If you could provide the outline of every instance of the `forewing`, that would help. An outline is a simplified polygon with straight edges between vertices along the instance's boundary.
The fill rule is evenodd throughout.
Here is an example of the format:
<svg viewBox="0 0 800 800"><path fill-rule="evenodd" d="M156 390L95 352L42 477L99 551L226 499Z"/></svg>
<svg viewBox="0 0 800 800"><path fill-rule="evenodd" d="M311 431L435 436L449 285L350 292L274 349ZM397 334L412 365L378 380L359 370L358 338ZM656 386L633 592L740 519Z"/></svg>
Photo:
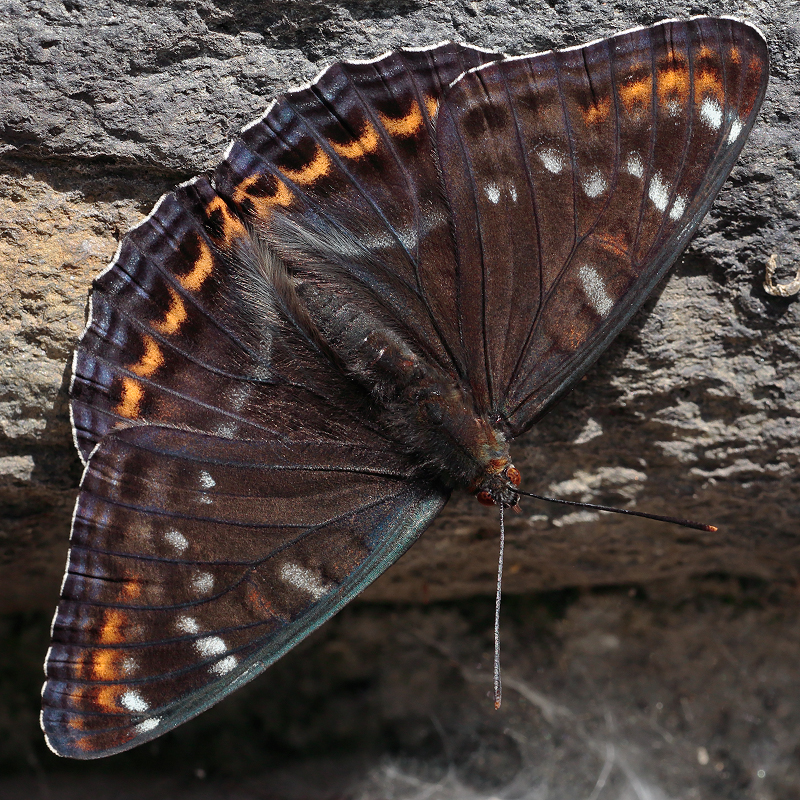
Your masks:
<svg viewBox="0 0 800 800"><path fill-rule="evenodd" d="M396 51L373 61L334 64L308 87L280 97L261 119L243 131L214 175L214 186L238 213L265 234L288 263L327 264L326 282L343 298L355 293L365 302L380 305L384 314L417 350L450 373L463 374L464 364L453 297L455 292L455 258L449 224L449 213L442 196L433 143L433 120L442 94L451 82L468 70L502 56L448 42L432 48ZM287 246L286 220L290 220L302 241Z"/></svg>
<svg viewBox="0 0 800 800"><path fill-rule="evenodd" d="M255 676L344 605L405 551L443 507L447 494L413 479L408 463L376 445L368 431L353 430L348 444L321 442L317 437L290 443L238 441L161 426L137 426L108 434L88 461L75 511L69 558L46 665L42 723L49 745L59 754L79 758L94 758L125 750L157 736L197 714Z"/></svg>
<svg viewBox="0 0 800 800"><path fill-rule="evenodd" d="M231 437L274 439L292 436L297 429L305 427L333 438L346 436L347 426L358 419L349 412L356 404L347 401L353 387L299 331L288 324L263 280L255 288L256 263L263 258L251 233L205 179L197 179L163 198L146 220L125 237L112 264L93 283L89 321L75 352L71 390L71 409L75 442L83 461L110 430L135 424L166 423Z"/></svg>
<svg viewBox="0 0 800 800"><path fill-rule="evenodd" d="M497 62L464 75L445 96L437 122L437 148L452 215L458 255L457 304L470 383L480 408L505 420L512 437L527 429L559 395L576 382L638 308L679 254L711 205L740 152L763 98L768 78L768 59L765 41L754 28L734 20L699 18L685 22L675 21L632 31L580 48Z"/></svg>

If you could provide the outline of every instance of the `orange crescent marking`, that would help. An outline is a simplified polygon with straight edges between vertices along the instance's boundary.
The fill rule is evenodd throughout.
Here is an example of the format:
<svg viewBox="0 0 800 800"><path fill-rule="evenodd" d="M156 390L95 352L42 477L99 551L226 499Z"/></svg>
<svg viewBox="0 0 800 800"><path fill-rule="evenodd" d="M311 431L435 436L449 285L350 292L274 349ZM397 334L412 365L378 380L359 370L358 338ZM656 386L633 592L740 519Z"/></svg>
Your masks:
<svg viewBox="0 0 800 800"><path fill-rule="evenodd" d="M705 45L700 48L696 60L697 66L695 70L695 102L699 103L705 98L713 95L722 106L724 100L724 92L720 76L720 70L717 65L718 59L718 53Z"/></svg>
<svg viewBox="0 0 800 800"><path fill-rule="evenodd" d="M625 107L630 113L636 105L645 106L650 104L652 92L652 78L649 74L635 81L620 87L619 91L620 97Z"/></svg>
<svg viewBox="0 0 800 800"><path fill-rule="evenodd" d="M141 402L144 395L144 389L138 382L128 376L122 377L122 398L115 409L118 414L130 419L136 419L139 415Z"/></svg>
<svg viewBox="0 0 800 800"><path fill-rule="evenodd" d="M277 183L277 188L275 194L271 196L263 197L250 194L249 190L259 179L261 175L257 174L249 177L240 183L234 192L234 201L241 203L246 197L263 213L268 215L270 206L277 205L284 207L288 207L293 201L293 196L291 192L283 181L273 175Z"/></svg>
<svg viewBox="0 0 800 800"><path fill-rule="evenodd" d="M137 363L130 367L130 371L141 377L151 377L158 369L164 365L164 356L155 340L151 337L146 335L143 338L145 347L145 351Z"/></svg>
<svg viewBox="0 0 800 800"><path fill-rule="evenodd" d="M141 595L142 587L141 583L137 578L126 579L123 585L122 594L126 600L132 600L137 598Z"/></svg>
<svg viewBox="0 0 800 800"><path fill-rule="evenodd" d="M279 205L287 208L293 201L293 195L285 183L276 177L278 188L275 194L269 198L259 198L265 203L269 202L270 205Z"/></svg>
<svg viewBox="0 0 800 800"><path fill-rule="evenodd" d="M723 86L717 71L710 69L705 69L696 74L695 79L695 101L699 103L705 98L713 95L721 105L724 101L724 91Z"/></svg>
<svg viewBox="0 0 800 800"><path fill-rule="evenodd" d="M331 166L330 158L318 145L315 150L315 154L312 160L302 167L298 169L291 169L287 168L281 170L285 175L293 181L300 184L310 184L329 173Z"/></svg>
<svg viewBox="0 0 800 800"><path fill-rule="evenodd" d="M598 234L594 237L600 247L617 255L629 258L629 248L630 244L624 234L620 233L616 235L608 233L606 234Z"/></svg>
<svg viewBox="0 0 800 800"><path fill-rule="evenodd" d="M153 324L154 329L160 333L165 334L173 334L177 333L181 326L188 318L188 314L182 298L171 286L167 286L170 297L170 305L162 321Z"/></svg>
<svg viewBox="0 0 800 800"><path fill-rule="evenodd" d="M580 345L584 342L593 326L585 319L582 323L580 318L574 321L569 330L567 338L567 345L573 350L577 350Z"/></svg>
<svg viewBox="0 0 800 800"><path fill-rule="evenodd" d="M118 687L112 686L103 686L98 689L96 700L97 703L106 709L116 709L118 706Z"/></svg>
<svg viewBox="0 0 800 800"><path fill-rule="evenodd" d="M741 56L739 50L735 46L731 46L728 53L729 58L731 62L737 64L737 65L741 63Z"/></svg>
<svg viewBox="0 0 800 800"><path fill-rule="evenodd" d="M228 244L234 236L239 236L244 235L245 231L244 227L241 222L231 211L227 204L219 196L215 196L206 207L205 211L209 217L215 212L220 212L223 219L223 229L222 238Z"/></svg>
<svg viewBox="0 0 800 800"><path fill-rule="evenodd" d="M754 59L749 62L747 69L747 74L744 83L740 105L740 112L741 116L745 117L750 114L756 99L761 80L761 66L758 60Z"/></svg>
<svg viewBox="0 0 800 800"><path fill-rule="evenodd" d="M262 615L264 619L278 616L275 611L271 603L259 592L252 586L248 586L246 594L246 599L251 608Z"/></svg>
<svg viewBox="0 0 800 800"><path fill-rule="evenodd" d="M676 96L685 101L688 97L689 93L689 76L688 69L682 66L673 66L658 72L657 87L660 104L666 104L669 99Z"/></svg>
<svg viewBox="0 0 800 800"><path fill-rule="evenodd" d="M391 136L404 137L410 136L416 133L424 124L422 113L419 105L415 102L407 114L400 118L393 118L380 113L379 116L384 127Z"/></svg>
<svg viewBox="0 0 800 800"><path fill-rule="evenodd" d="M87 658L86 650L78 655L75 659L73 663L73 668L74 676L79 679L84 677L84 669L86 665L86 656Z"/></svg>
<svg viewBox="0 0 800 800"><path fill-rule="evenodd" d="M125 625L126 621L126 616L122 611L115 609L111 609L105 613L103 622L99 636L99 642L103 644L110 644L122 642L125 638L122 629Z"/></svg>
<svg viewBox="0 0 800 800"><path fill-rule="evenodd" d="M253 174L240 182L235 189L233 193L233 198L237 203L241 203L246 198L250 198L249 190L259 179L262 176L259 174Z"/></svg>
<svg viewBox="0 0 800 800"><path fill-rule="evenodd" d="M213 271L213 259L210 247L203 238L197 235L200 251L193 268L191 272L184 276L179 276L180 281L184 287L191 291L198 291Z"/></svg>
<svg viewBox="0 0 800 800"><path fill-rule="evenodd" d="M347 144L341 144L330 141L331 147L339 156L350 159L356 159L377 151L380 140L377 132L372 124L367 120L364 125L364 129L358 138Z"/></svg>

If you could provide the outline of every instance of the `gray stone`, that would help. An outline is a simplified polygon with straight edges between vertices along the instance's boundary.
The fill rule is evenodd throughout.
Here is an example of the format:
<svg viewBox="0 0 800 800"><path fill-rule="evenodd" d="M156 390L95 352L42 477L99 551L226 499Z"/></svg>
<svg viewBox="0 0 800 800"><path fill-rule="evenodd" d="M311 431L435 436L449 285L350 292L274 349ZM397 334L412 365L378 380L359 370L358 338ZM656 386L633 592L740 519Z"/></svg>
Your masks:
<svg viewBox="0 0 800 800"><path fill-rule="evenodd" d="M579 42L678 12L631 3L615 10L508 3L228 4L192 3L161 7L46 3L4 5L7 24L0 32L9 57L0 65L4 171L0 178L4 234L0 239L0 265L6 278L0 321L0 425L0 455L33 459L30 477L0 490L6 524L2 570L12 570L16 580L1 582L0 607L51 606L62 568L72 498L80 471L69 437L66 397L70 352L83 325L88 284L113 253L118 239L171 185L217 163L229 139L277 93L309 78L335 58L372 56L387 48L453 38L514 53ZM702 535L663 525L526 501L521 516L509 520L508 590L516 592L724 571L767 578L791 579L797 567L800 484L795 480L800 443L800 331L798 298L771 297L762 288L765 265L772 253L780 258L779 278L785 281L797 262L796 73L793 69L795 49L784 20L797 24L797 8L774 6L749 18L764 29L772 45L772 80L761 118L728 184L680 263L579 387L513 448L528 487L543 494L697 518L718 525L719 533ZM411 552L365 594L375 600L451 599L491 590L498 516L459 496Z"/></svg>
<svg viewBox="0 0 800 800"><path fill-rule="evenodd" d="M421 45L450 38L515 54L579 43L673 15L734 12L728 5L685 6L629 0L614 3L415 0L252 2L197 0L151 3L18 0L0 3L0 362L0 612L51 610L57 597L80 466L71 443L66 395L72 349L84 323L88 284L113 255L118 240L173 185L215 165L228 141L278 93L305 81L335 59L373 56L402 44ZM740 14L763 29L772 49L771 83L759 121L731 178L681 260L632 322L571 395L513 448L527 487L542 494L691 517L718 525L718 533L705 534L641 520L525 501L521 515L507 519L506 589L509 593L669 581L715 573L789 584L800 568L800 372L800 301L770 296L762 287L767 260L779 256L778 280L789 281L800 261L798 125L800 9L797 4L779 1L740 5ZM372 601L450 600L493 592L497 555L498 514L460 496L403 559L363 594ZM575 646L583 653L609 651L611 639L603 632ZM704 792L696 797L758 797L755 787L750 794ZM711 637L717 617L696 621ZM785 662L776 643L775 670ZM669 789L667 797L689 789L687 784Z"/></svg>

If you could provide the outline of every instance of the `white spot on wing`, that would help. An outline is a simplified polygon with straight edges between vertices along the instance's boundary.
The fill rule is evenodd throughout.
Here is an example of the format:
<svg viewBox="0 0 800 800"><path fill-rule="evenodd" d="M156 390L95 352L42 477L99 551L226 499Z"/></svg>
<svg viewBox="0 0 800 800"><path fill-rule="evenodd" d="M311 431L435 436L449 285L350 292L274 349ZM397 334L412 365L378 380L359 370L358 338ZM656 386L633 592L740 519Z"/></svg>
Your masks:
<svg viewBox="0 0 800 800"><path fill-rule="evenodd" d="M509 186L509 192L512 202L516 202L517 200L517 193L515 185L512 182Z"/></svg>
<svg viewBox="0 0 800 800"><path fill-rule="evenodd" d="M194 645L199 654L206 657L220 655L226 651L227 647L223 639L218 636L208 636L197 640Z"/></svg>
<svg viewBox="0 0 800 800"><path fill-rule="evenodd" d="M418 243L418 238L416 229L412 227L406 227L404 226L397 231L400 239L403 244L408 250L412 250L416 248Z"/></svg>
<svg viewBox="0 0 800 800"><path fill-rule="evenodd" d="M676 196L671 207L669 214L670 219L674 221L680 219L684 214L687 204L687 199L682 196Z"/></svg>
<svg viewBox="0 0 800 800"><path fill-rule="evenodd" d="M732 143L738 138L741 133L743 128L743 124L741 120L737 115L732 122L730 130L727 139L728 144Z"/></svg>
<svg viewBox="0 0 800 800"><path fill-rule="evenodd" d="M495 184L490 184L485 187L485 193L487 198L491 203L496 204L499 202L500 196L500 191L499 187Z"/></svg>
<svg viewBox="0 0 800 800"><path fill-rule="evenodd" d="M199 482L201 486L205 489L209 489L216 486L216 481L212 477L207 471L204 470L200 472Z"/></svg>
<svg viewBox="0 0 800 800"><path fill-rule="evenodd" d="M120 702L123 707L133 712L144 712L149 708L149 704L142 697L138 692L131 690L127 690L120 698Z"/></svg>
<svg viewBox="0 0 800 800"><path fill-rule="evenodd" d="M187 548L189 543L185 536L176 530L169 530L164 535L165 540L181 555Z"/></svg>
<svg viewBox="0 0 800 800"><path fill-rule="evenodd" d="M161 719L160 717L153 717L143 721L134 727L137 733L145 733L150 731L157 727L160 723Z"/></svg>
<svg viewBox="0 0 800 800"><path fill-rule="evenodd" d="M592 266L584 265L579 268L579 276L585 293L590 303L601 316L605 317L613 307L613 301L606 291L605 286L598 272Z"/></svg>
<svg viewBox="0 0 800 800"><path fill-rule="evenodd" d="M227 398L229 405L236 411L240 411L249 398L250 396L250 388L245 384L237 384L228 391Z"/></svg>
<svg viewBox="0 0 800 800"><path fill-rule="evenodd" d="M628 157L625 167L626 171L631 175L638 178L642 178L643 174L643 163L638 153L631 153Z"/></svg>
<svg viewBox="0 0 800 800"><path fill-rule="evenodd" d="M135 672L138 668L138 663L135 658L129 657L125 657L122 662L122 669L125 675L129 675Z"/></svg>
<svg viewBox="0 0 800 800"><path fill-rule="evenodd" d="M700 115L703 121L708 125L714 129L718 129L722 123L722 110L718 102L712 98L705 98L701 104Z"/></svg>
<svg viewBox="0 0 800 800"><path fill-rule="evenodd" d="M281 569L281 577L288 583L296 587L307 591L316 600L320 598L326 593L327 589L321 580L318 574L310 570L304 568L296 564L284 564Z"/></svg>
<svg viewBox="0 0 800 800"><path fill-rule="evenodd" d="M182 633L193 634L199 632L199 626L197 622L193 617L183 615L178 618L174 626Z"/></svg>
<svg viewBox="0 0 800 800"><path fill-rule="evenodd" d="M650 199L659 211L663 212L666 208L669 202L669 186L664 182L660 173L656 173L651 177L649 185L648 194Z"/></svg>
<svg viewBox="0 0 800 800"><path fill-rule="evenodd" d="M237 660L233 655L224 658L210 667L210 671L218 675L224 675L234 669L237 664Z"/></svg>
<svg viewBox="0 0 800 800"><path fill-rule="evenodd" d="M545 169L554 174L557 174L561 172L564 166L563 156L555 150L549 148L538 151L537 153Z"/></svg>
<svg viewBox="0 0 800 800"><path fill-rule="evenodd" d="M238 426L233 422L223 422L216 425L214 431L218 436L229 439L234 438Z"/></svg>
<svg viewBox="0 0 800 800"><path fill-rule="evenodd" d="M209 592L213 588L214 582L213 576L207 572L196 572L192 579L192 587L199 593L204 594Z"/></svg>
<svg viewBox="0 0 800 800"><path fill-rule="evenodd" d="M607 187L607 183L599 170L594 169L582 185L583 190L588 197L593 198L597 197L603 193Z"/></svg>

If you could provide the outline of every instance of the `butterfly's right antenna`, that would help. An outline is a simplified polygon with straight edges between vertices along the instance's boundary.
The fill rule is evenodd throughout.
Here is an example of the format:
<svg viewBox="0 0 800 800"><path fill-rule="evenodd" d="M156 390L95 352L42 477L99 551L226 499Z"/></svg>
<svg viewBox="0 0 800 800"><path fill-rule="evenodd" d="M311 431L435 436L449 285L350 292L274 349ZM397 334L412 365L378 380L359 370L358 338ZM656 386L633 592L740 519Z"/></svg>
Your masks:
<svg viewBox="0 0 800 800"><path fill-rule="evenodd" d="M717 527L684 519L613 507L576 501L572 501L547 497L524 491L509 485L516 493L522 495L554 503L576 506L596 510L636 516L674 524L684 527L709 532L717 532Z"/></svg>

